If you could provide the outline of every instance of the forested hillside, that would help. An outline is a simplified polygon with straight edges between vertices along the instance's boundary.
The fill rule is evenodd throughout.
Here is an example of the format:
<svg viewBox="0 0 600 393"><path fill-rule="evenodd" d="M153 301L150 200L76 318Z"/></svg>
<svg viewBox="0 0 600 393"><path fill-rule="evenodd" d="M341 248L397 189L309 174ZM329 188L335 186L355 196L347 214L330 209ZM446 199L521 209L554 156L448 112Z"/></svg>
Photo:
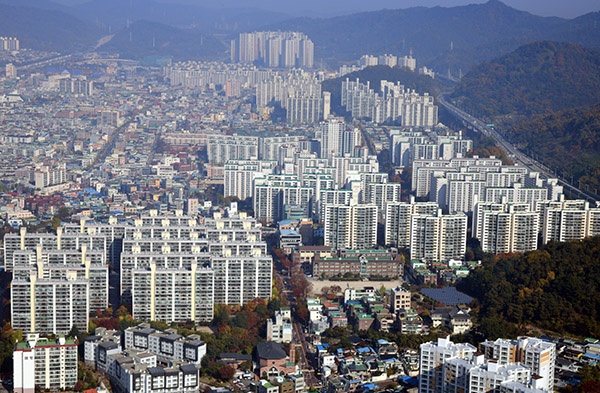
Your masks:
<svg viewBox="0 0 600 393"><path fill-rule="evenodd" d="M532 324L543 329L582 336L600 336L600 236L584 240L562 243L550 243L539 250L524 254L508 254L495 256L481 268L471 273L462 283L460 288L476 298L479 304L479 316L483 323L483 328L506 321L516 324Z"/></svg>
<svg viewBox="0 0 600 393"><path fill-rule="evenodd" d="M600 51L586 49L574 44L553 42L535 42L524 46L509 54L475 67L466 75L456 87L451 97L463 108L485 117L492 118L497 122L501 120L509 122L551 112L592 105L600 103Z"/></svg>
<svg viewBox="0 0 600 393"><path fill-rule="evenodd" d="M569 179L571 178L594 191L600 191L600 104L591 107L569 110L552 114L518 124L507 129L506 134L512 140L521 148L538 156L548 165L555 168L560 168L560 174Z"/></svg>

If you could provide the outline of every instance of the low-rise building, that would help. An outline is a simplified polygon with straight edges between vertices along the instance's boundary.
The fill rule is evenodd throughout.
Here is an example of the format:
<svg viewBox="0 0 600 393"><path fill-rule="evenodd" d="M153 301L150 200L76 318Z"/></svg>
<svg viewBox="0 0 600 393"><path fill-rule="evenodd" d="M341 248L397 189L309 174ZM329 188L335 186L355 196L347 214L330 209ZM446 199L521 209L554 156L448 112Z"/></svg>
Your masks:
<svg viewBox="0 0 600 393"><path fill-rule="evenodd" d="M273 319L267 319L267 340L276 342L281 343L288 343L292 341L292 336L293 328L291 320L291 314L289 308L284 308L281 310L276 312Z"/></svg>
<svg viewBox="0 0 600 393"><path fill-rule="evenodd" d="M169 329L165 333L148 327L145 323L138 326L126 329L124 333L124 349L133 349L141 351L146 351L156 355L159 361L166 363L174 361L182 361L197 365L200 365L202 359L206 353L206 343L201 340L199 336L195 335L184 337Z"/></svg>

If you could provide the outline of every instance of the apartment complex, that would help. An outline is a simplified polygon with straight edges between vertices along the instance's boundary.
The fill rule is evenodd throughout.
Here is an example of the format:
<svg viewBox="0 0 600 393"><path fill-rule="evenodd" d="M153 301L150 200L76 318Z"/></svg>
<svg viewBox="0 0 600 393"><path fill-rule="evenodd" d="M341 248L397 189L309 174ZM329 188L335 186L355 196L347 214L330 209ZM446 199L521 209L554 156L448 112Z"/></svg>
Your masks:
<svg viewBox="0 0 600 393"><path fill-rule="evenodd" d="M253 63L258 60L269 67L277 68L282 67L297 67L312 68L314 63L314 44L305 34L298 32L265 31L263 32L240 33L239 38L231 41L231 62Z"/></svg>
<svg viewBox="0 0 600 393"><path fill-rule="evenodd" d="M554 345L536 338L520 337L515 341L500 339L493 342L481 342L481 352L477 352L475 347L469 344L456 344L447 339L440 338L437 343L433 342L422 344L420 348L420 368L419 391L429 393L440 392L449 392L482 393L492 391L507 392L526 392L530 393L553 392L554 382L555 350Z"/></svg>
<svg viewBox="0 0 600 393"><path fill-rule="evenodd" d="M399 83L395 84L384 80L380 81L380 92L375 92L370 86L370 81L363 85L358 78L353 82L347 78L342 83L341 105L351 112L353 119L368 118L377 123L392 122L397 122L406 127L432 127L438 124L438 109L434 102L434 98L428 94L420 95L413 90L407 89Z"/></svg>

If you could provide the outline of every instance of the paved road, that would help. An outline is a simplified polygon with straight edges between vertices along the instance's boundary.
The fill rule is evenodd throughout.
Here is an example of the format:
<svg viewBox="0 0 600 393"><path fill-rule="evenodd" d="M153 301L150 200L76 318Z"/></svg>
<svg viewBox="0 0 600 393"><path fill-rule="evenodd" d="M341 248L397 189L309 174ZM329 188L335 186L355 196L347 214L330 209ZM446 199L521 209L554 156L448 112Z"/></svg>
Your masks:
<svg viewBox="0 0 600 393"><path fill-rule="evenodd" d="M443 94L437 97L438 103L443 106L457 117L469 124L482 133L495 139L499 146L503 148L511 157L514 162L526 167L533 171L539 172L542 177L549 178L557 178L559 182L564 188L564 190L569 192L578 198L582 198L594 203L599 199L596 195L586 190L579 189L571 184L565 179L558 176L548 167L525 154L511 143L495 129L486 125L486 123L476 118L447 101Z"/></svg>
<svg viewBox="0 0 600 393"><path fill-rule="evenodd" d="M292 313L293 337L293 342L300 344L299 350L300 356L298 363L304 376L306 387L315 386L320 386L320 380L316 377L314 369L311 364L307 354L308 352L308 344L301 324L295 318L294 313ZM292 310L296 305L296 299L291 291L290 280L289 278L282 276L277 273L279 277L284 284L284 293L288 300L288 304Z"/></svg>

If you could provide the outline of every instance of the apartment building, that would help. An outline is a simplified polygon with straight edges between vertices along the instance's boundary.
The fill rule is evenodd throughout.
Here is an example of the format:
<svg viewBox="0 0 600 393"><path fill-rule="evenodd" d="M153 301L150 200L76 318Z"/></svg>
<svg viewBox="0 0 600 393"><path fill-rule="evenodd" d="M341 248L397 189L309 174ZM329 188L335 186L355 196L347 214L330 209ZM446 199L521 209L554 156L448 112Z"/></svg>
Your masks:
<svg viewBox="0 0 600 393"><path fill-rule="evenodd" d="M233 255L228 257L224 256L214 256L212 259L212 267L214 271L214 302L218 304L242 305L256 298L269 299L272 293L272 257L267 255L253 256L239 256Z"/></svg>
<svg viewBox="0 0 600 393"><path fill-rule="evenodd" d="M401 310L406 310L411 309L411 292L399 286L391 290L390 303L392 313L397 313Z"/></svg>
<svg viewBox="0 0 600 393"><path fill-rule="evenodd" d="M13 328L27 332L36 332L42 334L67 334L74 325L82 331L86 331L88 326L90 310L90 280L77 278L75 272L69 273L66 279L56 279L38 278L37 271L26 279L22 278L14 279L11 284L11 316Z"/></svg>
<svg viewBox="0 0 600 393"><path fill-rule="evenodd" d="M580 240L586 237L600 235L600 208L590 208L589 203L584 201L563 201L550 204L546 204L543 208L542 235L543 243L545 244L551 241L557 241Z"/></svg>
<svg viewBox="0 0 600 393"><path fill-rule="evenodd" d="M523 252L534 250L538 248L539 221L539 214L534 211L531 211L528 203L514 204L488 202L476 203L473 222L473 236L480 240L481 246L485 252L498 253Z"/></svg>
<svg viewBox="0 0 600 393"><path fill-rule="evenodd" d="M77 339L60 337L56 340L52 339L42 338L37 334L28 334L27 340L16 342L13 354L13 362L14 372L13 383L14 391L18 393L32 393L38 389L54 391L73 389L77 381L78 364L77 359Z"/></svg>
<svg viewBox="0 0 600 393"><path fill-rule="evenodd" d="M226 162L225 167L224 197L237 196L241 201L254 196L254 180L257 176L260 177L272 174L277 164L276 158L269 161L245 160L231 160Z"/></svg>
<svg viewBox="0 0 600 393"><path fill-rule="evenodd" d="M156 263L151 263L149 268L132 270L132 306L134 319L144 321L163 321L168 323L192 321L197 322L209 322L213 319L214 297L214 271L210 268L199 266L193 262L189 268L157 268Z"/></svg>
<svg viewBox="0 0 600 393"><path fill-rule="evenodd" d="M411 216L411 232L410 249L411 259L417 259L427 261L446 261L452 259L463 259L466 251L467 221L466 214L442 215L441 212L436 216L418 214Z"/></svg>
<svg viewBox="0 0 600 393"><path fill-rule="evenodd" d="M377 235L378 209L376 205L355 205L351 206L337 205L327 205L325 208L324 244L337 250L344 249L368 249L377 244Z"/></svg>
<svg viewBox="0 0 600 393"><path fill-rule="evenodd" d="M410 238L412 218L413 214L428 215L435 215L439 214L439 205L434 202L416 202L413 196L409 202L401 202L389 203L386 205L385 226L385 245L401 248L409 248L410 244Z"/></svg>
<svg viewBox="0 0 600 393"><path fill-rule="evenodd" d="M498 339L494 341L485 341L480 344L480 349L483 353L486 359L495 361L501 365L509 364L518 362L528 367L531 371L532 375L536 376L536 386L541 389L550 392L554 392L554 372L556 357L556 349L555 344L544 341L538 338L520 336L516 340Z"/></svg>
<svg viewBox="0 0 600 393"><path fill-rule="evenodd" d="M110 379L111 385L116 392L123 393L198 393L200 388L199 381L199 369L195 364L174 362L171 366L157 365L156 356L148 353L134 350L130 350L110 355L107 362L109 363L106 374Z"/></svg>
<svg viewBox="0 0 600 393"><path fill-rule="evenodd" d="M163 332L150 328L147 324L142 324L135 327L131 327L125 330L124 335L124 350L132 350L148 352L156 356L159 362L164 363L182 361L199 366L203 358L206 354L207 346L197 335L193 335L186 337L176 334L174 330L170 329L167 331Z"/></svg>
<svg viewBox="0 0 600 393"><path fill-rule="evenodd" d="M105 310L108 306L108 295L109 291L108 274L108 268L103 251L87 251L87 246L83 245L79 251L69 250L50 250L44 251L41 245L36 247L36 251L28 250L18 250L13 253L13 279L17 280L26 281L33 275L37 275L37 278L60 281L72 279L88 281L90 297L89 304L90 310Z"/></svg>
<svg viewBox="0 0 600 393"><path fill-rule="evenodd" d="M447 338L440 338L435 342L429 342L420 345L419 389L419 393L439 393L443 392L444 379L443 370L443 365L445 362L455 358L462 359L470 359L478 349L469 343L454 343Z"/></svg>

